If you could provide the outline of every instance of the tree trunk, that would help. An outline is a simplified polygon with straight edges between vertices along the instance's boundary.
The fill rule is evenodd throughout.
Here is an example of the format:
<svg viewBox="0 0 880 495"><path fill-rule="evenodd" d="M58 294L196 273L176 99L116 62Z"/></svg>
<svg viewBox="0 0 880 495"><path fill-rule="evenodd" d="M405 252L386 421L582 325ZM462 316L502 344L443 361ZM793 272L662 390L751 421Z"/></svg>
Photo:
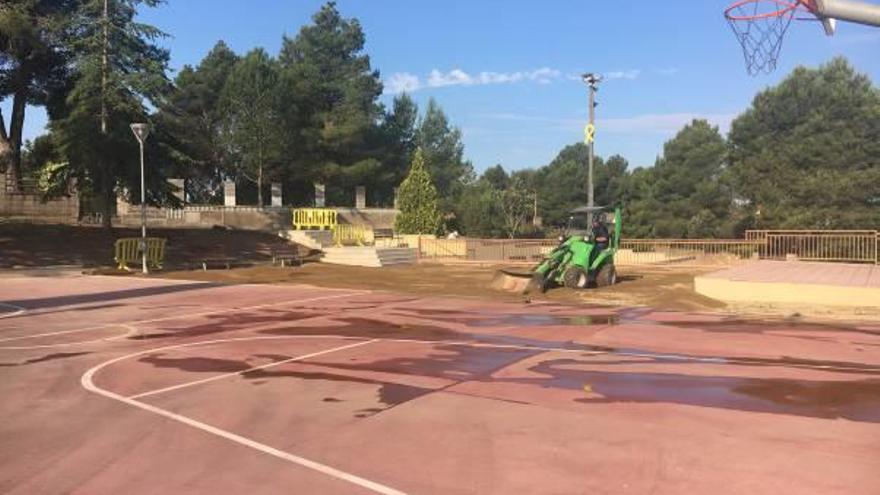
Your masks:
<svg viewBox="0 0 880 495"><path fill-rule="evenodd" d="M6 130L4 118L2 113L2 109L0 109L0 173L6 173L8 167L8 163L11 158L11 145Z"/></svg>
<svg viewBox="0 0 880 495"><path fill-rule="evenodd" d="M19 180L21 176L21 153L23 130L26 106L26 99L23 91L20 91L15 94L13 101L13 105L8 142L10 148L7 173L8 175L8 183L11 183L17 190L20 186Z"/></svg>
<svg viewBox="0 0 880 495"><path fill-rule="evenodd" d="M258 146L258 178L257 182L258 188L258 203L259 209L263 207L262 187L263 177L263 146L261 140Z"/></svg>
<svg viewBox="0 0 880 495"><path fill-rule="evenodd" d="M113 203L116 199L112 185L112 181L109 167L105 161L99 169L102 170L100 194L102 198L101 204L102 212L102 226L109 231L112 230L112 223Z"/></svg>

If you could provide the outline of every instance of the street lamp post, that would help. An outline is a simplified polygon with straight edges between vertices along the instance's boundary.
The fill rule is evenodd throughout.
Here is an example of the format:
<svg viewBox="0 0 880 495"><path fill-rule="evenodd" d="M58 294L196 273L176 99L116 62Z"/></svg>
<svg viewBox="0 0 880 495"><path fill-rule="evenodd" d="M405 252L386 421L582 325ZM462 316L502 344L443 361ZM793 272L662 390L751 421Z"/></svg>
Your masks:
<svg viewBox="0 0 880 495"><path fill-rule="evenodd" d="M588 213L588 224L592 229L592 221L594 213L592 209L594 206L594 185L593 181L594 171L594 144L595 122L595 109L596 105L595 98L595 94L598 88L598 84L603 79L600 75L592 73L586 73L582 75L582 80L589 86L589 123L585 131L585 140L588 147L588 205L591 209Z"/></svg>
<svg viewBox="0 0 880 495"><path fill-rule="evenodd" d="M144 143L148 136L150 131L148 124L142 123L132 123L130 126L139 143L140 151L140 167L141 189L141 223L142 237L140 246L142 257L142 274L148 274L147 259L146 232L146 216L145 193L144 155Z"/></svg>

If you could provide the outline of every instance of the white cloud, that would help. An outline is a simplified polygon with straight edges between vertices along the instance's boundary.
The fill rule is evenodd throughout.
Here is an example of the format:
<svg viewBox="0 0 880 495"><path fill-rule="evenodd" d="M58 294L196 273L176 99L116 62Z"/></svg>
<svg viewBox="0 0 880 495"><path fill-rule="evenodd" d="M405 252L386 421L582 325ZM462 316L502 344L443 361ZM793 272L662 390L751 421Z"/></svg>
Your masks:
<svg viewBox="0 0 880 495"><path fill-rule="evenodd" d="M655 133L668 134L676 132L695 119L704 119L719 127L722 133L726 133L729 129L731 121L735 118L736 114L722 114L680 112L682 113L653 114L643 114L630 117L610 118L598 118L596 124L597 132L626 133ZM554 128L563 129L582 129L587 118L559 118L525 115L510 113L479 114L483 118L498 120L523 121L544 123Z"/></svg>
<svg viewBox="0 0 880 495"><path fill-rule="evenodd" d="M670 68L665 68L657 70L657 73L664 76L671 76L677 74L679 71L679 69L674 67L668 67Z"/></svg>
<svg viewBox="0 0 880 495"><path fill-rule="evenodd" d="M627 70L618 70L607 72L602 72L596 73L606 80L615 80L619 79L634 80L638 78L642 73L642 69L631 69ZM566 75L566 78L573 81L582 81L583 75L571 73Z"/></svg>
<svg viewBox="0 0 880 495"><path fill-rule="evenodd" d="M726 133L729 129L731 121L735 118L736 114L711 114L689 113L670 113L666 114L646 114L630 117L597 119L597 132L604 130L609 132L628 133L650 132L663 133L674 133L695 119L704 119L719 127L722 133Z"/></svg>
<svg viewBox="0 0 880 495"><path fill-rule="evenodd" d="M641 69L629 69L631 70L619 71L612 71L605 74L604 73L604 77L609 80L619 79L623 79L632 80L637 79L641 73Z"/></svg>
<svg viewBox="0 0 880 495"><path fill-rule="evenodd" d="M561 77L560 71L546 67L529 71L520 71L508 73L485 71L474 74L470 74L460 69L453 69L447 72L434 69L428 74L427 78L423 81L417 76L405 72L392 74L385 82L386 92L393 94L404 92L412 92L426 88L437 88L451 86L465 86L507 84L523 82L532 82L540 84L549 84Z"/></svg>
<svg viewBox="0 0 880 495"><path fill-rule="evenodd" d="M396 94L404 92L412 92L418 90L420 86L420 82L418 77L409 73L403 72L393 74L389 79L385 81L385 90L387 93Z"/></svg>

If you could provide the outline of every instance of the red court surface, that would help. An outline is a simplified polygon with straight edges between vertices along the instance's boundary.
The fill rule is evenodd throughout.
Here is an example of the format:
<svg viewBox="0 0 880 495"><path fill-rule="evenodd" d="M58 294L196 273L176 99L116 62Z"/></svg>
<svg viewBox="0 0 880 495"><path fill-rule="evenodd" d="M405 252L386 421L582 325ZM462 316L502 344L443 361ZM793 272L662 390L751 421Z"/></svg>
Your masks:
<svg viewBox="0 0 880 495"><path fill-rule="evenodd" d="M658 312L645 308L574 307L539 301L527 304L292 286L220 285L131 277L0 277L0 492L21 494L262 493L623 494L739 493L758 494L880 494L880 326L873 324L829 324L744 320L725 315Z"/></svg>

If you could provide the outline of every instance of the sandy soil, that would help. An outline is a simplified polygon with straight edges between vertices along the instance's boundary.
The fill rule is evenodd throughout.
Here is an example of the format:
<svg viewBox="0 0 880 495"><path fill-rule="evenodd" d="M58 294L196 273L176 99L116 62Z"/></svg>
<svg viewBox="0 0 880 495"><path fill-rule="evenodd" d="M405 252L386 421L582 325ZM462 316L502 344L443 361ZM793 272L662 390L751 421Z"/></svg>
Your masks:
<svg viewBox="0 0 880 495"><path fill-rule="evenodd" d="M169 278L235 283L281 284L294 283L327 287L378 290L422 295L461 296L522 302L523 296L490 289L490 282L500 266L420 264L416 266L377 268L353 267L311 263L295 268L267 267L272 247L290 245L284 240L267 233L210 229L152 229L149 234L168 238L167 271L154 276ZM619 267L619 284L612 287L575 291L557 288L544 295L535 293L529 298L618 306L644 306L667 310L694 311L720 311L761 316L845 320L880 320L880 307L873 311L830 307L753 304L730 305L698 294L693 289L693 276L722 268L700 259L698 265L678 264L674 267ZM30 269L40 267L67 265L73 268L88 267L90 273L118 274L112 267L112 246L115 238L139 235L136 229L115 229L109 232L100 228L53 225L40 225L0 222L0 268ZM199 260L206 257L232 257L255 266L229 270L193 271ZM713 259L708 261L724 264L731 260ZM524 267L513 267L519 272Z"/></svg>
<svg viewBox="0 0 880 495"><path fill-rule="evenodd" d="M173 271L155 275L164 278L232 283L282 284L289 283L306 284L324 287L377 290L421 295L460 296L511 301L542 300L615 306L644 306L662 310L736 313L741 315L782 317L790 319L880 321L880 308L875 312L834 307L757 304L742 304L732 305L695 293L693 281L694 276L719 269L711 266L647 267L622 267L619 271L619 282L616 286L575 291L557 287L544 294L519 295L492 289L491 282L496 271L503 268L522 271L523 267L507 267L500 265L446 265L423 263L418 265L380 268L354 267L314 263L308 263L302 267L284 268L263 265L227 270L189 271Z"/></svg>

